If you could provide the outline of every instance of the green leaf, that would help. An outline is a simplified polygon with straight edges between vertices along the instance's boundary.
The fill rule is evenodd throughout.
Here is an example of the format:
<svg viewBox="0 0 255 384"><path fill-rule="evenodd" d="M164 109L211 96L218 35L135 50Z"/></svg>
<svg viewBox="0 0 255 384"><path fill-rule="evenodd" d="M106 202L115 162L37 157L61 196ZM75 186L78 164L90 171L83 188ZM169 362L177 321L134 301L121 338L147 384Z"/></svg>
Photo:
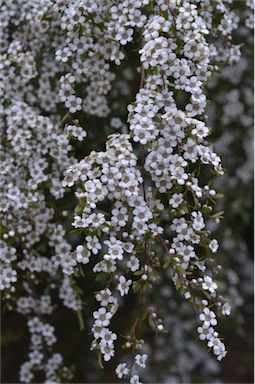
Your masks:
<svg viewBox="0 0 255 384"><path fill-rule="evenodd" d="M78 310L76 311L77 315L80 328L80 332L81 331L85 329L84 322L82 316L82 314L80 310Z"/></svg>
<svg viewBox="0 0 255 384"><path fill-rule="evenodd" d="M206 244L209 244L211 241L211 239L206 237L205 236L204 240Z"/></svg>
<svg viewBox="0 0 255 384"><path fill-rule="evenodd" d="M139 270L133 273L136 277L137 276L144 274L143 273L143 271Z"/></svg>
<svg viewBox="0 0 255 384"><path fill-rule="evenodd" d="M111 273L111 267L112 267L110 263L108 263L107 266L107 272L110 273Z"/></svg>
<svg viewBox="0 0 255 384"><path fill-rule="evenodd" d="M102 355L100 350L98 353L98 366L102 369L104 369L104 367L102 363Z"/></svg>
<svg viewBox="0 0 255 384"><path fill-rule="evenodd" d="M81 233L82 231L82 229L80 228L76 228L78 229L71 230L69 233L69 235L76 234L77 233Z"/></svg>
<svg viewBox="0 0 255 384"><path fill-rule="evenodd" d="M38 209L39 207L39 205L37 204L33 204L29 206L29 208L34 209Z"/></svg>
<svg viewBox="0 0 255 384"><path fill-rule="evenodd" d="M181 283L179 279L176 279L175 283L175 287L177 291L180 289L181 285Z"/></svg>
<svg viewBox="0 0 255 384"><path fill-rule="evenodd" d="M182 90L179 90L177 94L176 98L179 98L181 96L182 92Z"/></svg>
<svg viewBox="0 0 255 384"><path fill-rule="evenodd" d="M144 236L144 241L145 241L149 240L152 236L153 232L152 234L152 230L151 232L150 230L146 232ZM154 221L155 223L155 220Z"/></svg>
<svg viewBox="0 0 255 384"><path fill-rule="evenodd" d="M155 327L153 320L150 318L149 319L149 323L150 327L154 329Z"/></svg>
<svg viewBox="0 0 255 384"><path fill-rule="evenodd" d="M152 268L151 273L152 271L152 275L156 278L158 277L158 273L156 269L154 268Z"/></svg>
<svg viewBox="0 0 255 384"><path fill-rule="evenodd" d="M95 281L99 281L103 279L106 275L106 273L105 272L101 272L96 276Z"/></svg>
<svg viewBox="0 0 255 384"><path fill-rule="evenodd" d="M86 55L84 53L80 55L80 60L83 62L85 62L86 58Z"/></svg>
<svg viewBox="0 0 255 384"><path fill-rule="evenodd" d="M148 315L148 312L146 311L144 311L141 317L141 320L144 321Z"/></svg>
<svg viewBox="0 0 255 384"><path fill-rule="evenodd" d="M83 269L81 265L79 265L79 269L81 274L81 276L85 278L85 275Z"/></svg>
<svg viewBox="0 0 255 384"><path fill-rule="evenodd" d="M187 272L185 269L178 265L177 267L176 265L176 269L183 274L185 274L186 276Z"/></svg>
<svg viewBox="0 0 255 384"><path fill-rule="evenodd" d="M134 293L138 292L141 288L140 284L138 283L134 283L132 288Z"/></svg>
<svg viewBox="0 0 255 384"><path fill-rule="evenodd" d="M168 20L168 12L166 11L162 11L162 14L165 19Z"/></svg>
<svg viewBox="0 0 255 384"><path fill-rule="evenodd" d="M211 296L207 291L203 290L203 294L207 297L208 300L211 300Z"/></svg>
<svg viewBox="0 0 255 384"><path fill-rule="evenodd" d="M83 210L84 210L84 206L79 204L75 207L74 212L78 214L78 215L82 214Z"/></svg>
<svg viewBox="0 0 255 384"><path fill-rule="evenodd" d="M41 18L42 21L47 20L48 16L48 14L46 13L44 13Z"/></svg>
<svg viewBox="0 0 255 384"><path fill-rule="evenodd" d="M211 212L212 208L211 210L211 207L203 207L202 210L203 213L207 213Z"/></svg>
<svg viewBox="0 0 255 384"><path fill-rule="evenodd" d="M195 195L194 193L193 197L195 205L198 206L199 204L199 200L198 199Z"/></svg>
<svg viewBox="0 0 255 384"><path fill-rule="evenodd" d="M135 252L138 253L144 252L143 251L143 245L142 244L138 244L135 248Z"/></svg>
<svg viewBox="0 0 255 384"><path fill-rule="evenodd" d="M167 269L169 266L171 262L171 259L168 260L168 261L164 263L163 268L163 269Z"/></svg>
<svg viewBox="0 0 255 384"><path fill-rule="evenodd" d="M219 218L223 218L224 212L225 211L220 211L211 216L210 217L214 219Z"/></svg>
<svg viewBox="0 0 255 384"><path fill-rule="evenodd" d="M83 295L83 293L84 293L82 289L76 285L73 285L74 290L75 290L78 295Z"/></svg>
<svg viewBox="0 0 255 384"><path fill-rule="evenodd" d="M220 193L218 193L214 195L213 198L216 199L220 199L224 197L224 194Z"/></svg>
<svg viewBox="0 0 255 384"><path fill-rule="evenodd" d="M74 272L74 276L76 277L80 277L81 276L81 272L80 269L75 269Z"/></svg>
<svg viewBox="0 0 255 384"><path fill-rule="evenodd" d="M80 26L77 24L75 26L74 24L73 31L76 32L77 32Z"/></svg>
<svg viewBox="0 0 255 384"><path fill-rule="evenodd" d="M183 210L186 214L189 213L188 207L187 206L183 204L183 205L180 206L181 210Z"/></svg>

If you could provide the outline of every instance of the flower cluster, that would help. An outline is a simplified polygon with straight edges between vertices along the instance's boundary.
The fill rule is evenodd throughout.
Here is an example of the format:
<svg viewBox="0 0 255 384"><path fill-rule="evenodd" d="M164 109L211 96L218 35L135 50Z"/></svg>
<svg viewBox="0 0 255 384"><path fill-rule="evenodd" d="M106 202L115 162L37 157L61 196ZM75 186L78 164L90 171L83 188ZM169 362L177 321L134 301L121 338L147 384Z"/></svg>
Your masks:
<svg viewBox="0 0 255 384"><path fill-rule="evenodd" d="M109 0L44 0L40 2L7 0L1 5L0 90L2 103L0 109L2 187L0 209L2 217L1 264L1 290L8 309L13 309L26 316L30 338L29 360L20 367L20 382L32 382L36 371L45 373L45 383L71 381L71 375L59 353L54 352L56 341L55 330L48 320L57 308L56 299L60 298L64 306L76 312L82 329L82 301L76 279L88 271L96 277L95 297L100 306L90 314L93 319L91 350L97 350L100 365L115 357L115 342L124 339L122 348L128 352L124 362L117 364L115 372L119 379L127 379L132 384L140 384L140 369L145 369L149 356L144 338L147 323L161 338L166 327L161 314L150 305L150 291L164 273L168 274L177 290L196 307L201 325L198 329L200 339L205 340L219 361L226 355L225 347L215 329L217 308L227 315L231 312L229 305L217 292L218 286L215 280L220 268L213 265L212 254L218 252L218 241L212 238L210 222L219 224L223 212L213 213L213 206L219 195L207 180L200 178L200 172L209 169L215 174L223 174L220 158L208 141L210 130L206 122L205 110L207 101L205 89L209 80L221 65L236 62L240 55L240 48L232 43L231 33L238 28L239 18L232 8L232 1L164 0L124 0L113 2ZM114 319L118 317L118 309L125 304L127 295L131 295L137 305L136 318L122 337L114 329ZM140 85L134 98L129 82L136 82L137 71L140 75ZM74 188L79 203L72 218ZM74 240L66 239L72 221ZM101 142L105 143L105 150L99 149ZM251 23L248 11L246 25ZM82 144L85 138L88 145L86 149ZM140 62L138 71L134 63Z"/></svg>
<svg viewBox="0 0 255 384"><path fill-rule="evenodd" d="M0 61L1 65L0 83L1 95L0 121L1 133L1 175L2 179L1 198L2 239L1 244L1 290L8 309L15 309L27 317L28 325L36 318L40 325L38 332L31 331L29 360L21 366L20 377L21 382L30 382L34 376L33 371L44 371L48 381L59 381L62 373L67 380L71 378L59 354L53 354L53 346L56 341L53 328L49 323L47 318L56 309L51 298L52 292L57 286L64 303L73 308L76 300L76 310L80 308L80 303L71 282L61 278L63 272L69 265L71 247L65 239L66 231L62 225L64 214L57 206L57 201L64 196L64 189L61 184L64 170L74 162L71 150L69 129L63 130L63 112L58 112L59 98L58 94L59 82L55 75L63 70L49 50L44 48L53 44L51 35L55 35L55 47L59 43L57 39L59 25L42 18L51 8L52 2L37 3L8 1L2 4L1 35L4 39L1 43ZM85 137L84 131L75 133L73 128L71 136ZM46 281L40 287L43 275ZM17 304L12 300L17 296Z"/></svg>
<svg viewBox="0 0 255 384"><path fill-rule="evenodd" d="M211 104L207 110L210 125L215 127L213 138L217 152L221 154L223 162L227 169L226 175L213 181L214 187L223 192L226 197L219 202L219 208L226 212L225 216L219 231L216 226L211 228L221 243L222 264L227 282L225 288L227 297L231 300L231 304L237 323L249 321L249 310L246 316L246 310L253 284L253 278L252 274L253 266L251 242L246 234L252 224L253 186L253 169L254 165L253 152L254 134L253 101L253 72L249 69L253 67L254 24L253 15L254 3L247 1L247 9L240 9L239 15L242 27L236 32L236 37L245 42L240 60L236 63L223 69L221 74L214 77L209 84L207 92L209 97L216 97L215 103Z"/></svg>
<svg viewBox="0 0 255 384"><path fill-rule="evenodd" d="M139 279L133 278L133 290L137 287L143 297L147 282L149 288L153 270L159 261L152 257L153 250L158 241L168 256L165 265L173 268L173 279L176 287L184 290L185 298L191 300L203 313L208 311L208 301L199 299L196 295L197 290L205 293L211 299L216 297L216 306L221 304L216 295L217 285L210 276L204 274L208 266L211 267L208 251L205 258L201 253L199 246L216 253L218 245L216 240L210 240L210 231L206 230L205 218L211 218L219 223L222 213L211 215L213 199L218 194L207 185L200 186L196 168L199 164L212 165L216 174L223 174L220 159L206 140L209 130L201 117L205 113L206 97L203 90L212 73L219 68L212 64L212 59L221 54L221 50L206 40L213 23L212 13L203 18L195 5L188 2L174 1L167 5L160 4L155 8L163 15L154 14L140 22L142 27L143 45L139 51L141 64L141 78L140 87L134 103L128 106L130 130L130 135L113 135L106 144L106 152L93 153L69 169L63 184L70 187L78 181L84 191L75 193L80 202L77 211L81 210L80 215L75 216L73 224L76 228L83 228L86 235L84 241L85 255L102 253L102 260L93 267L94 272L111 273L106 287L115 282L122 296L128 293L132 280L117 274L126 258L124 239L134 243L144 254L143 262L137 252L131 252L135 266L133 270ZM163 228L154 222L162 216L167 206L154 196L159 194L165 194L170 204L170 227L174 235L170 248L163 235ZM131 40L133 32L129 25L130 11L126 10L122 19L126 24L126 31L119 25L119 32L111 37L125 46ZM225 20L237 20L232 13L224 13L226 7L216 9L223 14L215 35L228 35L236 26L235 21L227 32L223 28ZM132 158L132 149L127 141L131 138L142 147L139 162ZM228 43L228 56L223 59L231 62L237 60L237 52L234 46ZM100 202L112 201L112 210L106 214L100 211ZM112 315L104 308L100 308L102 314L96 313L95 319L102 317L108 324ZM219 361L226 354L224 345L221 341L221 348L212 348ZM123 8L121 6L111 8L113 20L117 18L116 14ZM203 277L189 278L195 271L202 271ZM136 350L136 328L133 334L133 354ZM209 343L215 342L216 333L212 332ZM181 108L177 99L181 92L183 106ZM99 344L93 341L93 348L99 347L100 351L105 354ZM127 160L122 152L129 148ZM97 235L100 227L101 245ZM207 10L202 9L203 17ZM127 267L131 265L131 258Z"/></svg>
<svg viewBox="0 0 255 384"><path fill-rule="evenodd" d="M92 349L98 348L107 362L114 354L114 347L113 342L117 336L107 328L118 307L118 300L112 294L109 288L112 282L121 296L127 295L132 284L132 280L127 278L123 275L116 272L123 269L123 261L126 260L125 267L133 273L139 269L140 264L135 251L135 243L143 245L143 237L149 230L155 237L164 230L152 222L153 217L158 217L157 211L163 206L152 198L148 204L140 194L142 177L137 165L137 160L129 140L129 135L121 134L113 134L106 143L106 151L97 153L93 152L78 163L69 168L63 184L70 186L79 181L83 188L83 192L75 192L80 203L76 210L81 214L74 217L73 226L78 230L84 230L86 234L83 246L79 245L73 253L73 257L76 262L86 264L100 252L103 252L102 260L94 265L93 271L108 274L112 274L105 289L96 294L96 298L103 306L93 313L95 321L92 329L95 339L92 343ZM108 215L104 214L100 207L100 203L107 199L116 201ZM146 280L146 266L144 266L141 282ZM98 233L101 233L101 243L99 242Z"/></svg>

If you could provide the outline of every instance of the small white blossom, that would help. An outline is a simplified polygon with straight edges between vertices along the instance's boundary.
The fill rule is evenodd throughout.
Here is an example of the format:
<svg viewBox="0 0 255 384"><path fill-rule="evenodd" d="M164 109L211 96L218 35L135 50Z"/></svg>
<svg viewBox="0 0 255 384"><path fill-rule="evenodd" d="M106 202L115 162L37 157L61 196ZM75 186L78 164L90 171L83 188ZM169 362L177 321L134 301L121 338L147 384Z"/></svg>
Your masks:
<svg viewBox="0 0 255 384"><path fill-rule="evenodd" d="M205 328L209 328L211 325L214 326L217 324L216 316L215 313L207 308L204 308L203 313L199 315L199 319L203 322L203 327Z"/></svg>
<svg viewBox="0 0 255 384"><path fill-rule="evenodd" d="M136 365L137 365L142 368L145 368L146 364L146 361L148 356L145 354L142 355L138 354L135 357L135 361Z"/></svg>
<svg viewBox="0 0 255 384"><path fill-rule="evenodd" d="M209 290L209 292L214 293L217 288L217 284L214 282L213 281L211 277L209 276L204 276L203 280L204 280L202 284L202 288L205 290Z"/></svg>
<svg viewBox="0 0 255 384"><path fill-rule="evenodd" d="M133 375L130 379L130 384L142 384L140 381L139 376L137 375Z"/></svg>
<svg viewBox="0 0 255 384"><path fill-rule="evenodd" d="M210 242L209 247L213 253L216 253L219 247L217 240L214 239Z"/></svg>
<svg viewBox="0 0 255 384"><path fill-rule="evenodd" d="M127 279L123 276L120 276L119 278L119 282L118 287L117 287L120 292L121 296L123 296L127 294L128 294L129 289L131 284L132 284L132 280L125 280Z"/></svg>
<svg viewBox="0 0 255 384"><path fill-rule="evenodd" d="M119 379L123 379L122 378L127 376L129 372L129 370L126 365L126 363L122 363L117 366L115 370L116 374Z"/></svg>
<svg viewBox="0 0 255 384"><path fill-rule="evenodd" d="M229 302L226 302L222 307L222 314L225 315L230 315L231 311L231 306Z"/></svg>

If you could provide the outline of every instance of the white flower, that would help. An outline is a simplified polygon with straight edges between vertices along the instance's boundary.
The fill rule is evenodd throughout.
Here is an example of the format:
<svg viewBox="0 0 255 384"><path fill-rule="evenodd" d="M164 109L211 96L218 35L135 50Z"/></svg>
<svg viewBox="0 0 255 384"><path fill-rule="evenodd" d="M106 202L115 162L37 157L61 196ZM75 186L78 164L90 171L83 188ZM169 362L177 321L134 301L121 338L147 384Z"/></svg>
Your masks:
<svg viewBox="0 0 255 384"><path fill-rule="evenodd" d="M128 375L129 371L130 370L126 367L126 363L121 363L123 364L119 364L116 368L115 371L118 378L121 379L126 376Z"/></svg>
<svg viewBox="0 0 255 384"><path fill-rule="evenodd" d="M230 315L231 311L231 306L229 302L226 302L222 307L222 314L225 315Z"/></svg>
<svg viewBox="0 0 255 384"><path fill-rule="evenodd" d="M95 323L98 326L104 326L104 327L108 326L113 315L109 312L107 312L105 307L100 307L98 311L94 311L93 314L94 319L96 320Z"/></svg>
<svg viewBox="0 0 255 384"><path fill-rule="evenodd" d="M100 342L100 346L105 346L106 344L111 346L116 339L117 339L117 335L111 331L107 328L102 328L101 332L100 333L100 337L103 339Z"/></svg>
<svg viewBox="0 0 255 384"><path fill-rule="evenodd" d="M107 362L108 361L113 357L115 353L114 349L114 345L105 344L104 346L101 346L101 351L104 356L103 356L105 361Z"/></svg>
<svg viewBox="0 0 255 384"><path fill-rule="evenodd" d="M132 283L132 279L131 281L130 279L126 281L126 278L124 276L120 276L119 279L119 283L117 288L120 292L121 296L123 296L128 293L129 289L129 287Z"/></svg>
<svg viewBox="0 0 255 384"><path fill-rule="evenodd" d="M135 246L133 246L135 245L129 242L125 242L127 243L123 243L123 247L125 251L126 252L128 253L132 253L133 250Z"/></svg>
<svg viewBox="0 0 255 384"><path fill-rule="evenodd" d="M114 299L114 296L113 298L112 293L109 288L104 289L106 290L101 290L100 292L96 294L96 300L98 300L103 307L108 305L109 303L113 303Z"/></svg>
<svg viewBox="0 0 255 384"><path fill-rule="evenodd" d="M139 259L133 255L131 255L129 260L127 262L127 267L130 268L131 271L134 272L138 270L140 265Z"/></svg>
<svg viewBox="0 0 255 384"><path fill-rule="evenodd" d="M75 250L74 255L76 255L76 261L79 263L87 264L89 262L89 258L91 254L89 250L85 248L81 245L78 245L76 248L76 252Z"/></svg>
<svg viewBox="0 0 255 384"><path fill-rule="evenodd" d="M214 239L210 242L209 247L213 253L216 253L219 247L218 243L216 239Z"/></svg>
<svg viewBox="0 0 255 384"><path fill-rule="evenodd" d="M92 236L86 236L86 238L85 238L87 242L87 244L86 244L88 249L90 250L95 254L97 254L102 247L100 243L99 244L99 240L96 236L90 237Z"/></svg>
<svg viewBox="0 0 255 384"><path fill-rule="evenodd" d="M194 229L198 231L202 230L205 226L204 220L201 212L194 212L196 211L192 212L192 215L194 219L193 218L193 223L192 225Z"/></svg>
<svg viewBox="0 0 255 384"><path fill-rule="evenodd" d="M174 208L176 208L182 203L183 199L183 194L181 193L175 193L175 195L174 193L169 201L169 204Z"/></svg>
<svg viewBox="0 0 255 384"><path fill-rule="evenodd" d="M225 348L225 346L223 342L217 337L217 333L214 333L212 337L210 339L207 344L209 348L213 348L213 352L217 357L217 358L219 361L223 359L222 358L226 356L227 352Z"/></svg>
<svg viewBox="0 0 255 384"><path fill-rule="evenodd" d="M76 95L70 95L65 102L65 106L68 108L71 113L75 113L77 110L81 110L82 99L79 97L74 96Z"/></svg>
<svg viewBox="0 0 255 384"><path fill-rule="evenodd" d="M110 123L111 127L112 127L116 129L120 129L123 125L123 123L120 118L116 117L112 117Z"/></svg>
<svg viewBox="0 0 255 384"><path fill-rule="evenodd" d="M139 376L137 375L133 375L130 379L130 384L142 384L139 380Z"/></svg>
<svg viewBox="0 0 255 384"><path fill-rule="evenodd" d="M204 282L202 284L202 288L205 290L209 290L212 294L217 288L217 284L214 282L213 282L212 278L208 276L204 276Z"/></svg>
<svg viewBox="0 0 255 384"><path fill-rule="evenodd" d="M112 217L111 221L112 225L117 226L123 227L126 225L128 218L127 209L126 207L122 207L118 209L116 208L112 210Z"/></svg>
<svg viewBox="0 0 255 384"><path fill-rule="evenodd" d="M198 327L197 330L199 334L199 339L202 340L210 340L213 334L214 330L212 327L206 328L202 327Z"/></svg>
<svg viewBox="0 0 255 384"><path fill-rule="evenodd" d="M111 259L116 260L114 259L122 260L123 258L123 247L120 245L116 243L116 244L111 245L108 250L108 254L106 258L106 254L104 257L106 260L110 258Z"/></svg>
<svg viewBox="0 0 255 384"><path fill-rule="evenodd" d="M211 326L209 325L215 326L217 323L216 316L214 312L209 310L209 308L204 308L203 313L199 315L199 318L202 322L203 320L203 327L208 328Z"/></svg>
<svg viewBox="0 0 255 384"><path fill-rule="evenodd" d="M135 357L135 361L136 365L137 365L142 368L145 368L146 366L146 361L148 356L145 354L142 355L138 354Z"/></svg>

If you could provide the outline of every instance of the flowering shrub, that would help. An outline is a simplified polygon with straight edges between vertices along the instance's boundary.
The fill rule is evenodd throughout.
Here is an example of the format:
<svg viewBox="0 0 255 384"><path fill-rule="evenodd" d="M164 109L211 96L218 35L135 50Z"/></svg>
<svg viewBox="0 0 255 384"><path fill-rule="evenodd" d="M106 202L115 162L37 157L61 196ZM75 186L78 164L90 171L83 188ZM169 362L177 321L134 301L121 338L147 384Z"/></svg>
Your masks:
<svg viewBox="0 0 255 384"><path fill-rule="evenodd" d="M217 276L221 268L212 260L220 245L211 232L212 223L220 224L224 213L213 206L221 196L211 185L209 171L215 176L224 174L221 161L208 139L210 132L205 114L207 104L206 87L211 77L223 67L239 61L240 47L231 42L232 32L238 28L239 18L231 1L135 0L113 1L76 0L2 1L1 90L3 103L1 108L2 160L1 173L3 182L1 203L2 221L2 271L1 288L5 307L26 316L30 339L28 360L20 368L20 382L35 382L38 372L44 372L44 383L71 382L72 376L61 355L53 346L57 341L54 328L48 320L57 308L59 297L64 305L77 313L81 330L86 326L83 319L84 295L79 286L78 280L92 275L96 285L94 294L97 308L90 313L92 338L90 349L97 351L98 363L102 369L113 357L116 378L138 384L144 368L151 363L145 336L151 328L161 340L169 329L163 308L155 309L154 291L164 276L195 310L197 334L220 362L227 352L223 340L217 330L217 314L230 315L230 304L218 291ZM116 333L112 325L128 296L135 307L135 315L130 316L124 336ZM116 344L125 351L117 362ZM248 10L246 24L250 23L250 14ZM242 7L252 8L251 1Z"/></svg>
<svg viewBox="0 0 255 384"><path fill-rule="evenodd" d="M221 74L213 78L209 85L209 97L213 94L215 98L215 103L211 104L207 109L210 125L215 127L214 136L215 148L222 158L227 171L223 178L214 179L213 186L223 192L226 197L219 202L219 208L225 212L224 219L221 224L219 232L215 226L212 233L220 240L222 257L221 263L224 269L224 274L227 281L227 289L222 280L222 285L231 301L231 306L236 315L231 318L236 320L235 330L252 315L249 301L253 293L253 259L252 237L253 185L253 96L253 74L250 70L253 66L253 24L252 15L245 9L239 14L241 26L235 33L235 39L239 41L245 41L240 60L233 65L224 68Z"/></svg>

